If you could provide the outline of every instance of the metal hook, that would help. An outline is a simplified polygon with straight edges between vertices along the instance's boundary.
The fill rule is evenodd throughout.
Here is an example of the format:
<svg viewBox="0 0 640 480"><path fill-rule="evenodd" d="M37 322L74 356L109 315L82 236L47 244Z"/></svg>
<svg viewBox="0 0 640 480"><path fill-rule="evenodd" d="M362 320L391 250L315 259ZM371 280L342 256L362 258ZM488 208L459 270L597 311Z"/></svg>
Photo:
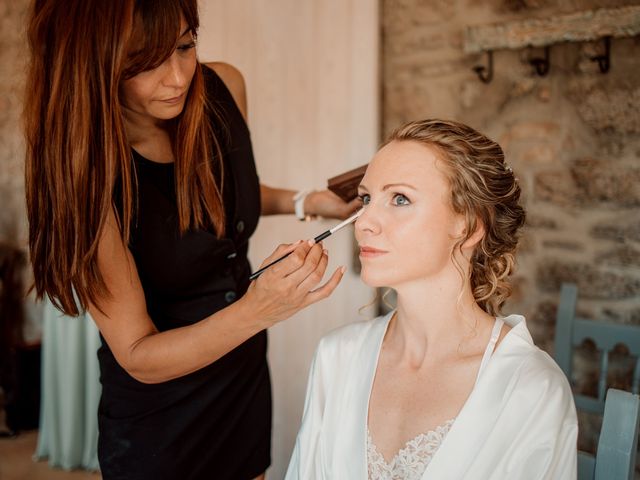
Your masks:
<svg viewBox="0 0 640 480"><path fill-rule="evenodd" d="M477 74L478 78L484 83L490 83L492 79L493 75L493 53L490 49L487 53L487 66L479 65L473 67L473 71Z"/></svg>
<svg viewBox="0 0 640 480"><path fill-rule="evenodd" d="M604 54L597 55L589 58L590 60L598 63L599 68L600 72L604 74L608 72L610 68L610 41L612 37L608 36L603 37L604 43Z"/></svg>
<svg viewBox="0 0 640 480"><path fill-rule="evenodd" d="M544 49L544 58L537 57L531 58L528 62L535 68L535 72L540 76L545 76L548 74L550 67L550 47L546 46Z"/></svg>

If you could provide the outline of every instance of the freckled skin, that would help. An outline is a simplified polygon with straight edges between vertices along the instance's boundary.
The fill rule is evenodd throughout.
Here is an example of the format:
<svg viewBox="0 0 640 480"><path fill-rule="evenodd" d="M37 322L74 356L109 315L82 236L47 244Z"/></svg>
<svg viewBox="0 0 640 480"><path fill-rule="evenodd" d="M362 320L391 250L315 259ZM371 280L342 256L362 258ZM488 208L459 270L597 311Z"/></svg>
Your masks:
<svg viewBox="0 0 640 480"><path fill-rule="evenodd" d="M362 215L356 222L356 237L360 245L365 245L389 252L376 258L362 258L362 278L365 283L374 287L387 286L394 287L402 283L434 276L452 267L450 256L456 237L460 236L464 227L463 217L454 213L450 205L450 188L447 180L437 165L438 160L431 148L416 142L391 142L382 148L373 159L361 183L360 194L364 196L365 207ZM388 184L408 184L392 186L385 189Z"/></svg>

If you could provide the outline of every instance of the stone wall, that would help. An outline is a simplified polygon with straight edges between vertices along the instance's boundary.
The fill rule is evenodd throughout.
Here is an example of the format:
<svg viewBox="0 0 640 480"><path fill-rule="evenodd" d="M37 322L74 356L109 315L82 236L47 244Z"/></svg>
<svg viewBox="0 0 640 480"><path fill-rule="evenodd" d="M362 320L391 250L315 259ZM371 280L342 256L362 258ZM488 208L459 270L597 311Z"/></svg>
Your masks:
<svg viewBox="0 0 640 480"><path fill-rule="evenodd" d="M25 23L30 0L0 0L0 253L0 264L7 259L6 255L11 254L17 250L26 256L27 244L27 226L24 190L24 145L21 120L23 92L26 72L27 46L25 35ZM41 335L39 306L34 303L32 294L25 304L25 323L23 327L23 338L27 343L38 342ZM24 285L31 285L30 269L24 268ZM4 287L0 281L0 290Z"/></svg>
<svg viewBox="0 0 640 480"><path fill-rule="evenodd" d="M541 48L495 51L493 80L486 85L479 80L471 68L486 61L485 54L464 54L465 27L537 18L545 18L599 8L638 5L638 1L591 0L383 0L383 130L385 134L406 121L430 117L452 118L469 124L498 141L521 183L528 219L519 255L514 294L504 311L524 313L537 343L552 354L557 303L561 281L573 281L579 285L579 310L582 316L616 322L640 324L640 113L640 37L612 39L611 46L611 70L602 75L597 64L589 59L603 48L600 42L555 44L550 49L550 70L547 76L537 76L527 60L543 53ZM597 360L593 347L585 346L576 359L577 389L592 391L597 377L580 373ZM581 447L594 449L594 436L586 427L581 435ZM614 378L611 383L622 385L627 380ZM614 367L613 372L627 373L628 369Z"/></svg>
<svg viewBox="0 0 640 480"><path fill-rule="evenodd" d="M0 1L0 172L0 242L8 243L14 246L26 247L26 226L24 200L24 146L20 121L22 88L23 90L27 47L24 36L24 23L29 2L26 0Z"/></svg>

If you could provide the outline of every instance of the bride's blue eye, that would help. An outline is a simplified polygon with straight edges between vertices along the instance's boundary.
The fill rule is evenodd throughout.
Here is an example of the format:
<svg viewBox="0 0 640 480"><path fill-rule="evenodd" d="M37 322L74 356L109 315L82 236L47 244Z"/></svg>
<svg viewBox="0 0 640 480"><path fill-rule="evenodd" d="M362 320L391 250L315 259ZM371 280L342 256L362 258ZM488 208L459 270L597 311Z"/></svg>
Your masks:
<svg viewBox="0 0 640 480"><path fill-rule="evenodd" d="M368 204L370 200L370 196L367 194L359 194L358 197L364 206Z"/></svg>
<svg viewBox="0 0 640 480"><path fill-rule="evenodd" d="M393 204L397 206L409 205L411 203L408 198L405 195L398 193L393 196Z"/></svg>

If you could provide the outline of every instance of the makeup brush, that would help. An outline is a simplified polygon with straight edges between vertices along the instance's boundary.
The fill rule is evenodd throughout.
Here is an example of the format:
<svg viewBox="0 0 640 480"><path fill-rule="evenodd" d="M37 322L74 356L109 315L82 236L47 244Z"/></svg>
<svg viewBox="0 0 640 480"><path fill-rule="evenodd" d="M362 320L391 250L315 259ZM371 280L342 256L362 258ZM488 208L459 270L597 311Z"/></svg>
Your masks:
<svg viewBox="0 0 640 480"><path fill-rule="evenodd" d="M314 238L314 243L318 243L336 232L346 226L354 222L362 213L364 209L361 209L353 215L334 227L322 233ZM250 275L250 280L254 280L260 276L265 270L279 262L289 256L293 252L290 252L277 259L265 266Z"/></svg>

